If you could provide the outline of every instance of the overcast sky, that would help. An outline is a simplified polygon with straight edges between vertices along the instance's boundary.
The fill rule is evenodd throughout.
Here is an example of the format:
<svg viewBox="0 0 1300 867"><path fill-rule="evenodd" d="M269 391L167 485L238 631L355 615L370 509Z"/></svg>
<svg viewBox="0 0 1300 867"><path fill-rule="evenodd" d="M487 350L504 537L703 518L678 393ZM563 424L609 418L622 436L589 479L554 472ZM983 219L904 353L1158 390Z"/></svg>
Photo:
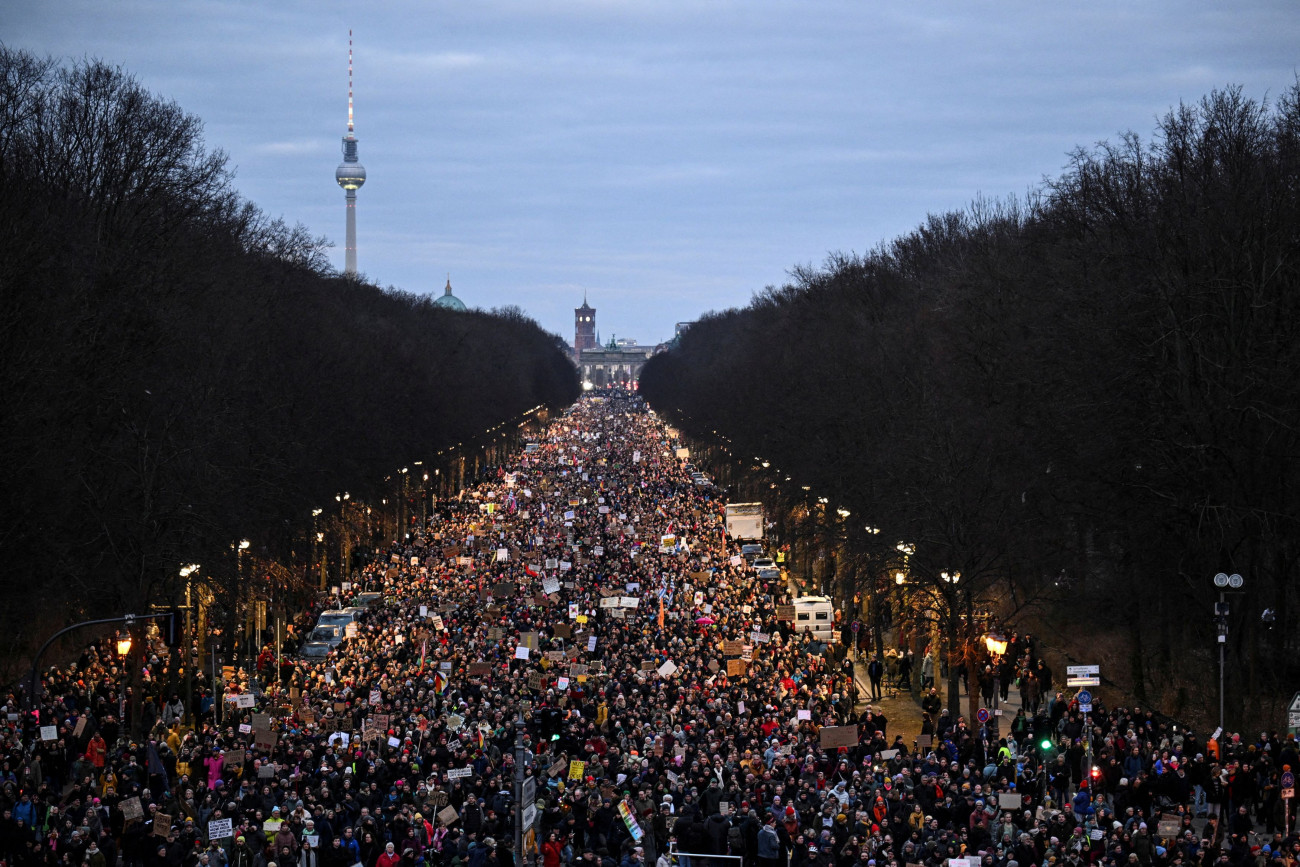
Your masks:
<svg viewBox="0 0 1300 867"><path fill-rule="evenodd" d="M587 293L603 340L615 335L652 343L671 337L674 323L748 302L753 293L833 251L865 251L910 229L931 212L964 207L974 196L1019 194L1062 169L1069 151L1130 129L1149 137L1158 116L1217 87L1239 83L1252 98L1274 97L1294 82L1300 58L1300 8L1295 0L1020 2L964 0L817 2L630 0L407 0L400 2L137 0L6 0L0 37L9 45L64 57L94 56L125 67L147 86L205 120L208 143L229 153L240 191L267 211L331 237L335 264L343 266L344 198L333 177L346 124L347 29L354 29L357 137L369 180L358 195L358 263L369 279L411 291L440 293L449 272L456 294L472 307L516 305L571 342L574 309Z"/></svg>

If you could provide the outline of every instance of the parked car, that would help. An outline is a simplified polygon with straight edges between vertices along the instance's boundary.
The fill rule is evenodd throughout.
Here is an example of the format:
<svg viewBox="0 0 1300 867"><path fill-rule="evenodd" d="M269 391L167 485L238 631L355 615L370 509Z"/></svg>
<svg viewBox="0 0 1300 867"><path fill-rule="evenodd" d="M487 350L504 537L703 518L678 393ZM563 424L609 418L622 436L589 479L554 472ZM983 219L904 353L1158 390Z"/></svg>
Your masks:
<svg viewBox="0 0 1300 867"><path fill-rule="evenodd" d="M757 570L757 578L767 581L775 581L781 579L781 574L780 570L774 567L762 568Z"/></svg>
<svg viewBox="0 0 1300 867"><path fill-rule="evenodd" d="M762 544L752 543L748 543L741 546L740 551L741 556L747 561L751 562L756 558L762 556L764 552Z"/></svg>
<svg viewBox="0 0 1300 867"><path fill-rule="evenodd" d="M366 608L375 607L382 603L383 595L377 592L365 592L357 595L354 600L354 607Z"/></svg>
<svg viewBox="0 0 1300 867"><path fill-rule="evenodd" d="M776 568L775 561L769 556L761 556L754 559L752 563L753 568L757 570L766 569L772 569Z"/></svg>
<svg viewBox="0 0 1300 867"><path fill-rule="evenodd" d="M336 647L343 642L345 635L343 626L331 625L325 625L323 626L318 626L307 636L307 643L313 643L318 642L327 644L331 648Z"/></svg>
<svg viewBox="0 0 1300 867"><path fill-rule="evenodd" d="M303 645L299 652L299 656L306 658L324 658L334 649L327 642L319 641L309 641Z"/></svg>
<svg viewBox="0 0 1300 867"><path fill-rule="evenodd" d="M317 623L317 627L326 626L334 626L345 627L349 623L356 621L365 609L353 607L349 608L325 611L320 616Z"/></svg>

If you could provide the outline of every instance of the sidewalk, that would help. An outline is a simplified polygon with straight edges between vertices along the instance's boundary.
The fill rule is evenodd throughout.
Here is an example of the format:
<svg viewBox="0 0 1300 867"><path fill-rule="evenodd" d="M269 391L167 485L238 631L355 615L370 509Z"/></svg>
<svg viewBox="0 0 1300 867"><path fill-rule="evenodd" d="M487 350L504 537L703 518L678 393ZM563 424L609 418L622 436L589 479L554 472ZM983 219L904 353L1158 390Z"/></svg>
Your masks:
<svg viewBox="0 0 1300 867"><path fill-rule="evenodd" d="M889 697L889 692L882 686L880 699L872 699L871 684L866 670L870 655L860 655L855 662L855 676L858 692L858 699L855 709L860 713L869 706L884 713L888 721L889 735L901 734L909 745L921 731L922 713L919 704L919 691L916 700L909 691L900 691L893 697ZM999 731L1004 734L1009 728L1011 721L1022 707L1019 692L1014 686L1008 691L1008 698L1005 702L998 698L997 709L1002 711L1003 720L999 721ZM960 702L960 716L968 716L968 692L962 691ZM937 684L946 708L946 680Z"/></svg>

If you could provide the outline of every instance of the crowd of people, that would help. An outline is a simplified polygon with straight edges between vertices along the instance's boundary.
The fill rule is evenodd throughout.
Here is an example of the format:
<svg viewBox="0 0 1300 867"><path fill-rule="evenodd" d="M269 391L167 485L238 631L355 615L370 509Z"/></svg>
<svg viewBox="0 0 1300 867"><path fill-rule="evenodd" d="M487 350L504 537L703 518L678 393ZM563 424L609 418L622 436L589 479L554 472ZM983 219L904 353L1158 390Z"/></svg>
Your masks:
<svg viewBox="0 0 1300 867"><path fill-rule="evenodd" d="M440 505L425 527L392 544L336 602L343 606L364 588L383 594L325 659L289 658L277 687L261 690L236 677L219 701L188 707L176 697L148 705L136 740L123 724L120 673L114 655L97 647L44 679L39 735L24 724L11 694L0 778L0 859L10 867L418 867L507 867L532 858L545 867L725 867L820 867L1011 867L1215 865L1297 867L1300 851L1291 804L1280 797L1283 766L1299 767L1294 739L1221 735L1205 741L1136 709L1095 707L1088 717L1063 691L1038 697L1010 720L991 714L986 724L950 715L931 688L921 691L924 719L904 730L869 705L855 704L854 667L812 634L795 632L785 582L760 580L726 533L719 491L693 482L664 426L634 394L582 400L495 476ZM1040 661L1026 641L1012 646L1012 668L990 684L990 705L1023 663L1032 681ZM515 841L516 811L530 822L520 854ZM533 797L517 804L519 762Z"/></svg>

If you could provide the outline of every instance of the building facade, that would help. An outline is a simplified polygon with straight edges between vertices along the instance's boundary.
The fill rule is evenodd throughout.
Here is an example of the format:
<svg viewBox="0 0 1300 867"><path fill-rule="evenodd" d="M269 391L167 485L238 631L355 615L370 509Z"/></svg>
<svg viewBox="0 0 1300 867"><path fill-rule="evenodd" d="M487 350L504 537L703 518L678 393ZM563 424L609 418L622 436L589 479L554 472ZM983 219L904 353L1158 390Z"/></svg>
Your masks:
<svg viewBox="0 0 1300 867"><path fill-rule="evenodd" d="M617 387L635 389L642 368L648 359L664 348L663 344L651 346L639 345L635 340L611 338L609 342L602 346L596 333L595 318L596 309L589 306L584 296L583 306L575 309L574 359L579 371L583 388L587 390Z"/></svg>
<svg viewBox="0 0 1300 867"><path fill-rule="evenodd" d="M573 346L575 362L579 362L582 351L599 349L595 333L595 308L590 307L584 294L583 306L575 309L575 337Z"/></svg>

